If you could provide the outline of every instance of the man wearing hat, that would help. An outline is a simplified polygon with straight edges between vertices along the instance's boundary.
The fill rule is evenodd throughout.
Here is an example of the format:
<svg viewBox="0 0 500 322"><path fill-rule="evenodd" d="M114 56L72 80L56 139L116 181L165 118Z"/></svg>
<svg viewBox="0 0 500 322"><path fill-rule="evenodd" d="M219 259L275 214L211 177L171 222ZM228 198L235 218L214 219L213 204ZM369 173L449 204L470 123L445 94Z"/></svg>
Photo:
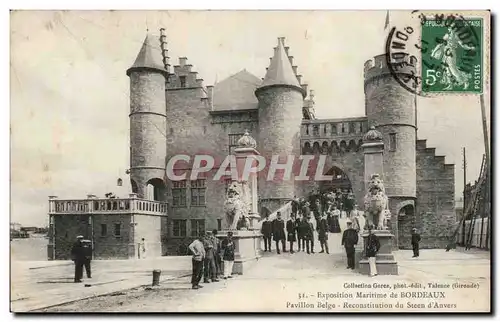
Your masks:
<svg viewBox="0 0 500 322"><path fill-rule="evenodd" d="M352 221L348 218L346 222L347 224L347 229L343 233L342 240L342 244L345 248L347 259L347 269L355 269L355 246L358 242L358 233L352 226Z"/></svg>
<svg viewBox="0 0 500 322"><path fill-rule="evenodd" d="M415 258L419 257L419 243L421 239L420 234L417 233L417 229L413 227L412 232L412 237L411 241L413 250L413 258Z"/></svg>
<svg viewBox="0 0 500 322"><path fill-rule="evenodd" d="M75 238L77 239L73 246L71 250L71 257L75 265L75 269L74 280L75 283L79 283L83 282L81 280L83 276L83 267L86 261L86 257L85 256L86 254L85 249L83 243L83 237L84 236L80 235Z"/></svg>

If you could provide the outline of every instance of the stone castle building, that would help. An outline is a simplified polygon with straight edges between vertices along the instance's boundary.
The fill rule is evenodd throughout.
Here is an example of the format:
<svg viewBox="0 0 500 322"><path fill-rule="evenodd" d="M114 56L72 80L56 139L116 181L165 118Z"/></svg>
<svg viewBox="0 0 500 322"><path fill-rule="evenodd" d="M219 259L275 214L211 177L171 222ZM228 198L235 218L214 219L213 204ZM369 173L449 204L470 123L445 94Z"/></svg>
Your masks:
<svg viewBox="0 0 500 322"><path fill-rule="evenodd" d="M205 179L177 181L165 180L166 165L172 156L183 154L189 155L208 154L222 160L232 152L238 140L246 130L256 139L259 152L269 160L273 154L293 155L308 154L323 154L327 156L326 168L334 178L332 182L298 181L271 182L259 178L259 208L262 214L273 212L295 196L304 196L314 189L322 191L339 187L352 189L357 203L361 206L364 194L365 169L362 145L366 133L372 125L382 134L384 145L383 163L386 192L390 198L391 224L399 247L408 247L412 227L418 227L422 236L422 247L444 247L455 221L454 198L454 164L445 164L445 157L435 155L435 148L427 147L426 140L417 139L415 95L402 88L389 72L384 54L366 61L364 68L365 117L316 119L314 115L314 94L302 80L284 38L279 38L264 78L258 78L244 69L212 86L206 86L185 56L170 70L166 38L163 32L160 38L147 36L134 63L127 71L130 81L130 178L133 191L140 197L168 202L168 221L164 236L164 254L183 253L197 231L221 228L225 190L229 181L225 179L217 181ZM190 170L190 162L176 162L175 171L181 173Z"/></svg>
<svg viewBox="0 0 500 322"><path fill-rule="evenodd" d="M418 227L422 237L421 247L444 247L456 221L454 205L454 164L445 164L445 156L436 156L434 148L427 147L426 140L417 139L415 95L400 86L390 73L383 54L365 62L364 71L365 117L317 119L314 114L314 93L304 84L284 39L279 38L263 80L243 70L211 86L206 86L184 56L170 71L166 37L163 30L160 38L147 35L134 63L126 72L130 80L130 175L132 193L128 199L99 199L94 196L81 200L61 200L54 196L49 199L50 233L48 259L67 259L75 236L79 234L93 241L94 258L139 258L142 238L146 240L148 256L187 254L187 246L200 231L222 228L224 198L231 178L212 180L214 172L190 181L189 172L195 155L212 155L215 159L214 173L227 155L233 153L239 139L247 131L256 139L258 151L269 161L273 155L325 155L324 174L333 176L331 181L265 180L265 175L258 178L259 209L261 216L271 214L295 197L307 196L313 191L327 191L338 188L352 190L355 200L362 210L366 179L373 173L365 173L365 160L371 160L365 153L363 143L378 138L384 142L382 153L383 178L392 216L390 222L396 245L402 248L410 247L411 227ZM191 162L175 162L174 174L188 173L186 180L170 180L166 175L168 162L176 155L191 155ZM398 73L410 73L411 65Z"/></svg>

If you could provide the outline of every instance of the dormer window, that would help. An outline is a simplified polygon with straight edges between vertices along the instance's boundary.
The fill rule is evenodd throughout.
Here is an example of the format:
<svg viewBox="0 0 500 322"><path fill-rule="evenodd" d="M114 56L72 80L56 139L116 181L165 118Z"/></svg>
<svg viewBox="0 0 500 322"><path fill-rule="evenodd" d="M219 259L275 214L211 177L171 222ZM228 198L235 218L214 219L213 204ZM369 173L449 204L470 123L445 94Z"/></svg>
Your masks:
<svg viewBox="0 0 500 322"><path fill-rule="evenodd" d="M181 88L185 88L186 86L186 76L181 76L179 77L180 81L180 86Z"/></svg>

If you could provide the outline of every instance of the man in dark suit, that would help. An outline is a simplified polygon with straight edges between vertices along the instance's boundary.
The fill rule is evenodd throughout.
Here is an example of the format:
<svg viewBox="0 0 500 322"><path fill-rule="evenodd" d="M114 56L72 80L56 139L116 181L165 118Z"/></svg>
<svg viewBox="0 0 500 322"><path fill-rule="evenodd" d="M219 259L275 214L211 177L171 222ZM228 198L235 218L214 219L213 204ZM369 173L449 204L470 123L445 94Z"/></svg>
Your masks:
<svg viewBox="0 0 500 322"><path fill-rule="evenodd" d="M355 269L355 246L358 242L358 232L352 227L352 223L350 219L347 219L346 224L347 222L347 229L343 233L342 240L342 244L345 248L347 259L347 269Z"/></svg>
<svg viewBox="0 0 500 322"><path fill-rule="evenodd" d="M262 223L261 232L263 236L264 242L264 251L267 252L267 251L271 252L271 248L272 230L272 223L273 222L269 221L269 217L266 217Z"/></svg>
<svg viewBox="0 0 500 322"><path fill-rule="evenodd" d="M92 250L92 242L89 240L84 240L82 241L84 256L84 265L87 277L87 278L91 279L91 270Z"/></svg>
<svg viewBox="0 0 500 322"><path fill-rule="evenodd" d="M285 241L286 243L285 236L286 238L285 231L285 225L284 221L281 216L281 212L277 212L277 217L273 222L272 224L273 238L276 244L277 252L277 254L280 254L279 244L281 241L282 245L283 252L286 252L286 246Z"/></svg>
<svg viewBox="0 0 500 322"><path fill-rule="evenodd" d="M71 257L75 265L74 281L75 283L79 283L83 282L81 280L83 276L83 267L85 263L85 252L82 241L83 241L83 236L79 235L76 241L73 245L71 251Z"/></svg>
<svg viewBox="0 0 500 322"><path fill-rule="evenodd" d="M417 233L417 229L413 227L412 232L412 237L411 241L413 250L413 258L415 258L419 257L419 243L421 239L420 234Z"/></svg>
<svg viewBox="0 0 500 322"><path fill-rule="evenodd" d="M287 221L286 226L287 234L287 238L289 242L290 252L292 255L294 252L293 248L293 244L297 239L297 234L296 236L297 229L295 217L292 213L292 217Z"/></svg>
<svg viewBox="0 0 500 322"><path fill-rule="evenodd" d="M312 217L310 214L309 218L304 217L302 224L303 237L304 237L306 244L306 248L307 254L311 254L310 253L314 254L314 226L312 222Z"/></svg>

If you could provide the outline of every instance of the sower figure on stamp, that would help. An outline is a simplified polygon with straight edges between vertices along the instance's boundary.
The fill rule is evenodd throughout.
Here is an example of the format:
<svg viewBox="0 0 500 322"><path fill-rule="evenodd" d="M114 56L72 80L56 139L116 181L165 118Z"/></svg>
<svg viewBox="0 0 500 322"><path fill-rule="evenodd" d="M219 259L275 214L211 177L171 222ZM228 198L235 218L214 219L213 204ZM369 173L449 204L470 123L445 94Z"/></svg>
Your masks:
<svg viewBox="0 0 500 322"><path fill-rule="evenodd" d="M71 257L75 265L74 282L76 283L80 283L83 276L83 267L85 263L85 249L84 249L82 241L83 241L83 236L79 235L76 241L73 245L71 251Z"/></svg>
<svg viewBox="0 0 500 322"><path fill-rule="evenodd" d="M355 269L355 246L358 242L358 233L352 226L352 221L348 218L346 222L347 224L347 229L343 233L342 240L342 244L345 248L347 259L347 269Z"/></svg>
<svg viewBox="0 0 500 322"><path fill-rule="evenodd" d="M297 231L295 216L293 213L291 217L287 222L286 225L287 234L287 238L289 242L290 253L293 254L294 252L293 248L293 244L296 240L296 229Z"/></svg>
<svg viewBox="0 0 500 322"><path fill-rule="evenodd" d="M326 249L326 253L329 254L328 239L328 222L327 218L326 213L323 213L320 218L317 225L318 237L321 246L321 250L320 253L324 253Z"/></svg>
<svg viewBox="0 0 500 322"><path fill-rule="evenodd" d="M196 289L204 287L199 284L203 275L203 268L205 256L205 248L202 241L203 237L203 233L200 234L188 247L193 255L192 260L192 276L191 280L192 288Z"/></svg>
<svg viewBox="0 0 500 322"><path fill-rule="evenodd" d="M83 240L82 242L84 250L84 258L85 256L84 263L84 267L86 272L87 278L91 279L91 270L92 250L92 242L89 240Z"/></svg>
<svg viewBox="0 0 500 322"><path fill-rule="evenodd" d="M281 216L281 212L277 212L277 217L272 223L273 238L276 244L277 254L280 254L279 244L281 241L283 253L284 252L286 252L285 228L285 224L284 221Z"/></svg>
<svg viewBox="0 0 500 322"><path fill-rule="evenodd" d="M264 251L267 252L267 251L271 252L271 248L272 230L272 223L273 222L269 221L269 217L266 217L262 223L261 232L263 236L264 244Z"/></svg>
<svg viewBox="0 0 500 322"><path fill-rule="evenodd" d="M380 243L378 238L373 232L374 227L372 223L368 227L368 232L369 234L367 238L366 245L366 255L368 258L370 270L370 276L374 276L378 275L376 265L376 255L378 252L380 248Z"/></svg>
<svg viewBox="0 0 500 322"><path fill-rule="evenodd" d="M420 234L419 235L416 228L413 228L412 231L412 237L411 241L413 250L413 256L411 257L415 258L419 257L419 243L421 239Z"/></svg>
<svg viewBox="0 0 500 322"><path fill-rule="evenodd" d="M210 283L210 279L212 282L216 282L220 281L216 278L216 270L215 261L214 246L212 236L212 232L207 232L207 234L203 240L203 244L205 249L204 270L204 283Z"/></svg>

